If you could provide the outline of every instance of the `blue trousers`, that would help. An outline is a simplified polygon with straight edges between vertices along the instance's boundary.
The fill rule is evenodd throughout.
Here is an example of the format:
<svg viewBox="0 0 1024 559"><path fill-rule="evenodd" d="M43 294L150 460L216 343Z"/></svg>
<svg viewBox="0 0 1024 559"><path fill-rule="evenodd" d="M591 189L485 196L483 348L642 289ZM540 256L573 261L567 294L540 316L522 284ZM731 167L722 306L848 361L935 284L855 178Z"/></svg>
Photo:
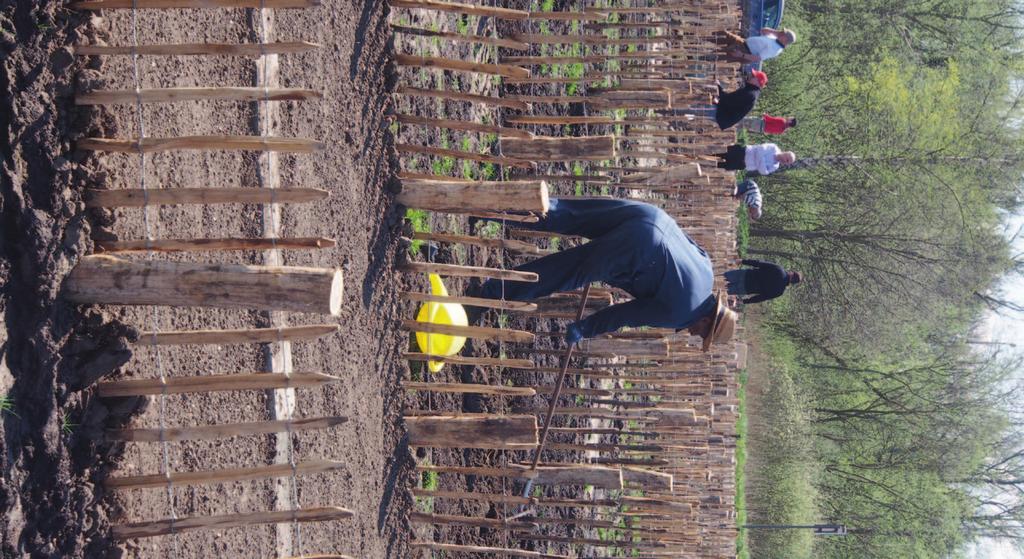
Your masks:
<svg viewBox="0 0 1024 559"><path fill-rule="evenodd" d="M574 290L597 281L628 289L629 280L634 270L639 248L644 246L644 222L655 219L661 211L650 205L634 201L607 199L551 199L548 214L537 223L516 225L532 230L581 236L591 240L587 243L540 258L519 266L515 270L538 273L539 281L535 283L511 281L489 280L482 285L481 297L525 301L546 296L556 292Z"/></svg>

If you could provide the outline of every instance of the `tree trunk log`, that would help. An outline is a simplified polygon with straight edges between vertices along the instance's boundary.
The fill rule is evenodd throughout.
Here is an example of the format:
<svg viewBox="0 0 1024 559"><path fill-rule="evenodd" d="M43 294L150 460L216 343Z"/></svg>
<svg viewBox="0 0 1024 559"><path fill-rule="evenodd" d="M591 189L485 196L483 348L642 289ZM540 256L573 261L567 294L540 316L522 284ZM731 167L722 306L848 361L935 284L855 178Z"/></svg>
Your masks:
<svg viewBox="0 0 1024 559"><path fill-rule="evenodd" d="M65 280L64 295L70 301L83 304L158 305L294 311L338 315L342 301L343 283L341 270L300 267L199 264L195 263L129 260L103 255L91 255L82 258Z"/></svg>

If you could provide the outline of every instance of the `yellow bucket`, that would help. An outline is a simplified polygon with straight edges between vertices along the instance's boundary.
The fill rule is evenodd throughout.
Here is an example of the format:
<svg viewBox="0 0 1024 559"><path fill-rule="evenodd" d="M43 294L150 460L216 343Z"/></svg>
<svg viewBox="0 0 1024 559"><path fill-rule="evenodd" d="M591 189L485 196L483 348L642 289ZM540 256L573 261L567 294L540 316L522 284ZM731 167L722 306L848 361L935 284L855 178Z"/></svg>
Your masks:
<svg viewBox="0 0 1024 559"><path fill-rule="evenodd" d="M422 305L417 314L416 320L420 322L449 325L468 326L467 316L464 309L460 304L450 303L427 302ZM465 344L466 338L461 336L455 336L433 333L416 332L416 342L424 354L450 356L459 353ZM438 274L428 274L432 295L447 296L448 292ZM428 361L428 367L431 372L438 373L444 366L443 362Z"/></svg>

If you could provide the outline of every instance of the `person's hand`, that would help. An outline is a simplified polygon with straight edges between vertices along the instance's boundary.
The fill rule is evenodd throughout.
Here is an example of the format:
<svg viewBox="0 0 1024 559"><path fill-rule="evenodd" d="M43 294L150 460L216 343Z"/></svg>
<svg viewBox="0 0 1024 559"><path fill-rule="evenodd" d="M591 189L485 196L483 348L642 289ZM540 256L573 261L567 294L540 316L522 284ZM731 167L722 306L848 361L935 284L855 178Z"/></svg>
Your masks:
<svg viewBox="0 0 1024 559"><path fill-rule="evenodd" d="M566 342L570 345L574 345L583 339L583 335L579 327L574 323L566 326L565 338Z"/></svg>

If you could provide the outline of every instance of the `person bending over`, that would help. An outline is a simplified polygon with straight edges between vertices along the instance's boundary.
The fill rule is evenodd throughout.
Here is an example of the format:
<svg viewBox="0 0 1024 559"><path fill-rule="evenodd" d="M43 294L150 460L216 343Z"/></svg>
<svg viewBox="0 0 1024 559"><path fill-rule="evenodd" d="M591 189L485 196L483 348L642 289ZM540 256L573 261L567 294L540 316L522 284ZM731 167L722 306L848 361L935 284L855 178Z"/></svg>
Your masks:
<svg viewBox="0 0 1024 559"><path fill-rule="evenodd" d="M755 295L742 301L746 304L752 304L766 301L781 296L789 285L794 285L802 282L802 275L796 271L787 271L777 264L744 258L741 263L752 268L732 270L725 272L728 293L734 295Z"/></svg>
<svg viewBox="0 0 1024 559"><path fill-rule="evenodd" d="M762 175L768 175L778 170L780 166L791 165L796 161L796 154L790 151L783 152L773 143L746 145L736 144L728 146L727 151L716 155L721 161L717 163L718 168L737 171L742 170L758 173Z"/></svg>

